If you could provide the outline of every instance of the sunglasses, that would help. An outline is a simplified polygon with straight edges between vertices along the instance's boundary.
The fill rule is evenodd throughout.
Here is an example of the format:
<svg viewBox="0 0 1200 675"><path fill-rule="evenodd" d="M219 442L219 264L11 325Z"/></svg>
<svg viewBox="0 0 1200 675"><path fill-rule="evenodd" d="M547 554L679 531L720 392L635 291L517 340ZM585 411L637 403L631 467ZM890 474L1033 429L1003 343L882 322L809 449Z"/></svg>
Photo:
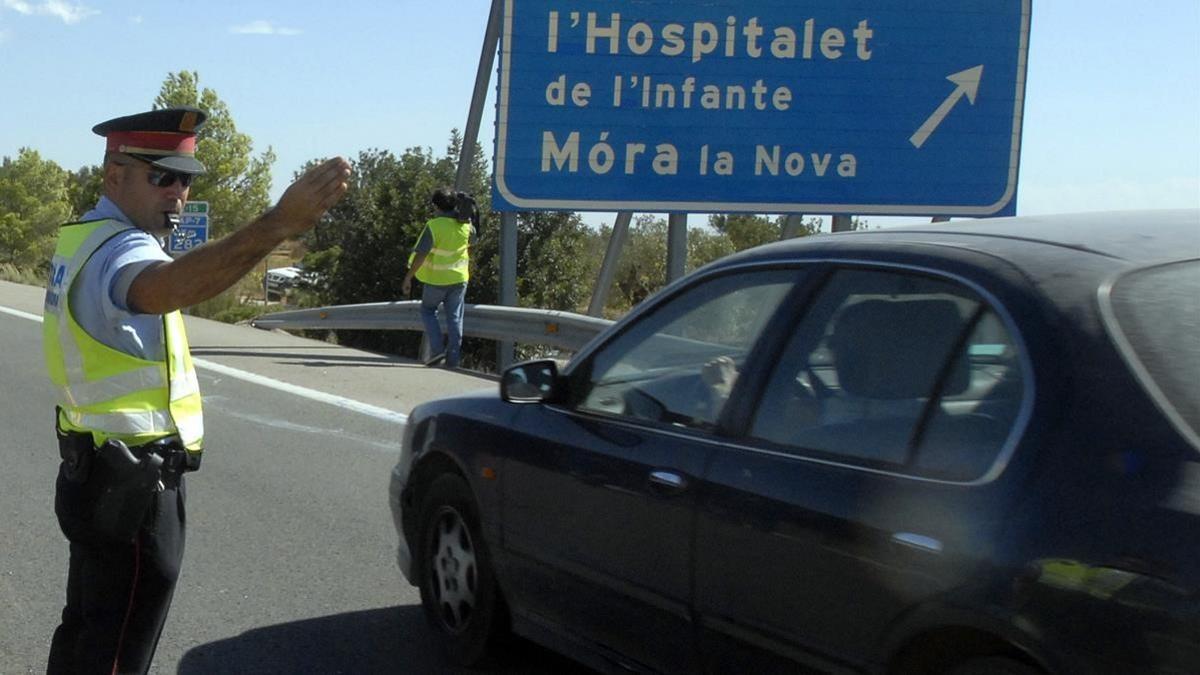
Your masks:
<svg viewBox="0 0 1200 675"><path fill-rule="evenodd" d="M159 169L149 169L147 175L148 182L155 187L164 188L172 186L177 180L185 190L189 188L195 176L194 175Z"/></svg>
<svg viewBox="0 0 1200 675"><path fill-rule="evenodd" d="M184 189L188 189L195 178L195 175L154 168L149 168L147 172L147 179L148 183L155 187L162 188L171 187L177 180ZM122 162L113 162L120 166L132 166L131 164Z"/></svg>

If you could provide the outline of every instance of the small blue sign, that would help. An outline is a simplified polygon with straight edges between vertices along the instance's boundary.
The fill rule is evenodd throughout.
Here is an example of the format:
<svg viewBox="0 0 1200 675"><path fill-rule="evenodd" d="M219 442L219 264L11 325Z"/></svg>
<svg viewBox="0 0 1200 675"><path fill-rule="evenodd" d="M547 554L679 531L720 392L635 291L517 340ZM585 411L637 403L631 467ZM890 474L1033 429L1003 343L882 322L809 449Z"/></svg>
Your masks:
<svg viewBox="0 0 1200 675"><path fill-rule="evenodd" d="M880 0L849 3L844 0L705 0L505 0L500 58L493 205L497 210L571 210L987 216L1015 214L1031 0Z"/></svg>
<svg viewBox="0 0 1200 675"><path fill-rule="evenodd" d="M167 252L173 256L178 256L208 241L208 202L187 202L181 215L179 226L169 236Z"/></svg>

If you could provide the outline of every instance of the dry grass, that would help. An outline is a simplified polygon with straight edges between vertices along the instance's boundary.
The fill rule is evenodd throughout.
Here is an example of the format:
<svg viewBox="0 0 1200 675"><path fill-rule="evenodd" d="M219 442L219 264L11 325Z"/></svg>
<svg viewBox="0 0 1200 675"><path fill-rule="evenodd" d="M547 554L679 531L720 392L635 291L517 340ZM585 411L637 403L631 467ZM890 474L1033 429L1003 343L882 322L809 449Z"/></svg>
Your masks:
<svg viewBox="0 0 1200 675"><path fill-rule="evenodd" d="M263 296L263 275L261 270L249 273L233 286L215 297L197 304L189 308L190 315L231 323L235 323L252 318L264 312L264 307L260 304L252 302L256 299L261 300Z"/></svg>
<svg viewBox="0 0 1200 675"><path fill-rule="evenodd" d="M44 270L38 269L21 268L9 263L0 263L0 279L11 282L35 286L46 286L46 274Z"/></svg>

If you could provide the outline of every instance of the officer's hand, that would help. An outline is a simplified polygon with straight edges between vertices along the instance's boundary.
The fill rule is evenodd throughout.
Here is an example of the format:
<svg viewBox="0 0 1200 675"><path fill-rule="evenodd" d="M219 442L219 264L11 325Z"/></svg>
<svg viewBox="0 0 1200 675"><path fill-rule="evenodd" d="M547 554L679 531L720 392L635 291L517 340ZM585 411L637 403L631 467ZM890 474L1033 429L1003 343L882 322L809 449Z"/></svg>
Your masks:
<svg viewBox="0 0 1200 675"><path fill-rule="evenodd" d="M309 170L288 187L270 215L274 225L281 228L290 236L302 233L316 225L325 212L340 200L347 190L351 169L350 164L342 157L334 157Z"/></svg>
<svg viewBox="0 0 1200 675"><path fill-rule="evenodd" d="M411 280L407 278L403 280L401 288L403 295L408 296L411 291Z"/></svg>

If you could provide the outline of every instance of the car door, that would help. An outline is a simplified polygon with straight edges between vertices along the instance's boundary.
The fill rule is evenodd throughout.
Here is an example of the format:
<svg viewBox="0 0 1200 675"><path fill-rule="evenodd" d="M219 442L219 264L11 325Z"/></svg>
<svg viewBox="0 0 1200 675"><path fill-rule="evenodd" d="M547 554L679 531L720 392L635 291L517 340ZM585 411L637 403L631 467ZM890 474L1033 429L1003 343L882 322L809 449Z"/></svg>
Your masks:
<svg viewBox="0 0 1200 675"><path fill-rule="evenodd" d="M795 672L797 660L823 670L866 665L885 630L905 609L959 585L986 558L1001 520L1002 485L994 479L1012 445L1010 437L1022 416L1024 374L1020 349L1006 321L975 292L961 283L912 271L844 268L835 271L791 330L763 385L756 409L746 413L745 436L715 451L699 490L696 596L706 671Z"/></svg>
<svg viewBox="0 0 1200 675"><path fill-rule="evenodd" d="M695 649L692 616L692 574L696 484L719 440L713 432L738 367L759 337L764 326L793 287L795 272L775 269L701 279L654 306L572 368L568 377L572 392L564 405L523 405L515 426L519 431L504 466L503 541L509 575L519 587L525 605L516 611L530 621L571 633L641 666L665 672L693 671Z"/></svg>

